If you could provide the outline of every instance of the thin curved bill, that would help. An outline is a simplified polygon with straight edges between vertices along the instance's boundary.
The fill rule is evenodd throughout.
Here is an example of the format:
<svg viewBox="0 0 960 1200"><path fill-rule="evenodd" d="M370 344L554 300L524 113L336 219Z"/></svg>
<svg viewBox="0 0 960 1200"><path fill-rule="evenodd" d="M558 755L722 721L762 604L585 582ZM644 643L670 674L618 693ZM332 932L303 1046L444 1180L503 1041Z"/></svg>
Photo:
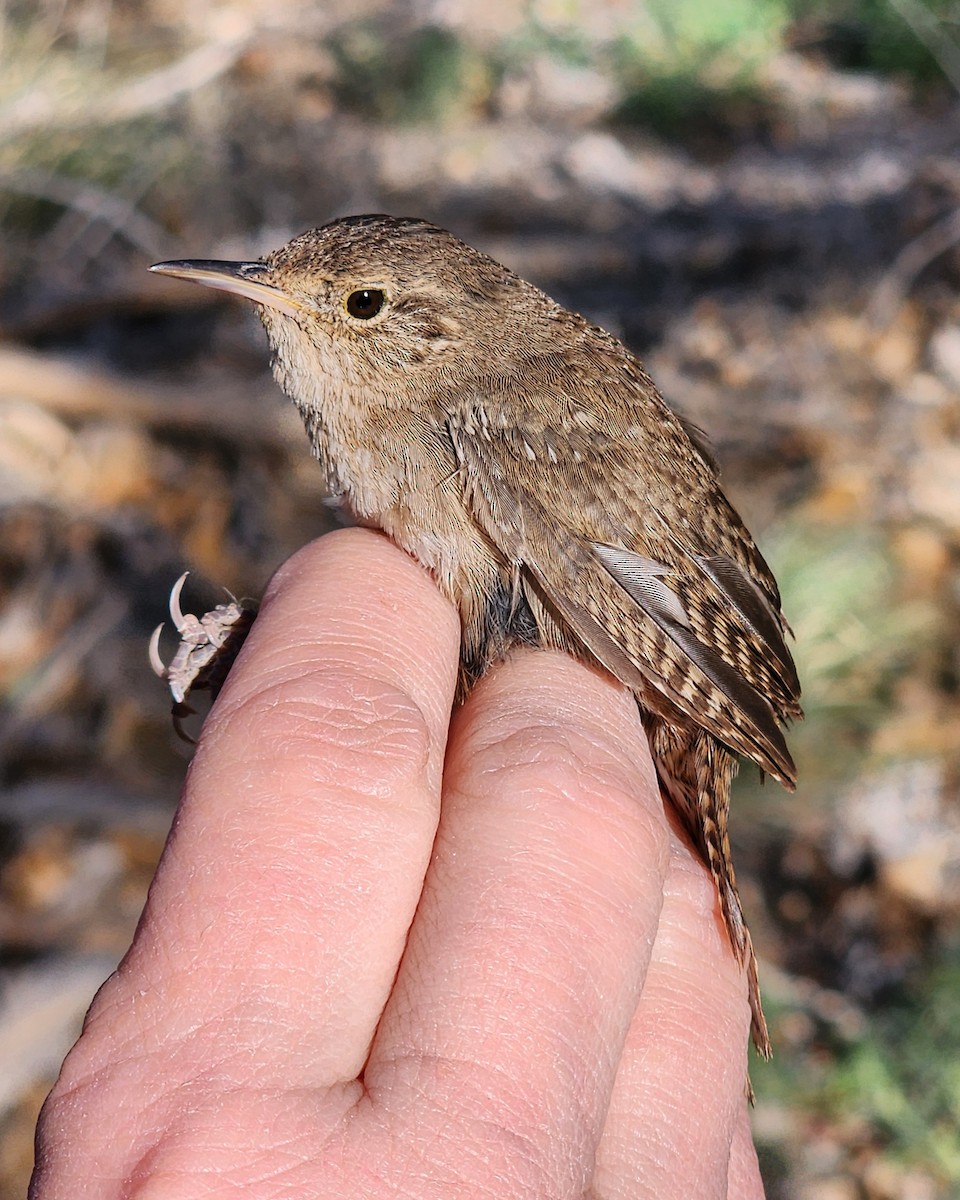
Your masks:
<svg viewBox="0 0 960 1200"><path fill-rule="evenodd" d="M251 300L258 304L272 308L288 316L296 316L301 308L296 302L265 280L269 270L263 263L213 260L177 260L153 264L149 269L153 272L179 278L215 289L229 292Z"/></svg>

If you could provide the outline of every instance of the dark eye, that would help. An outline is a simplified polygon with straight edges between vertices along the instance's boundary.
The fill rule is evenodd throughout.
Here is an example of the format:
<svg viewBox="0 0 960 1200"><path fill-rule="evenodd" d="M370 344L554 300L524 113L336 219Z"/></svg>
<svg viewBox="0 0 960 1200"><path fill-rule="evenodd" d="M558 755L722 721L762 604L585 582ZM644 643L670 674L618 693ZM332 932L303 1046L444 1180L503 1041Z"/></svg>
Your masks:
<svg viewBox="0 0 960 1200"><path fill-rule="evenodd" d="M352 292L346 299L346 308L349 315L355 318L363 320L369 319L377 315L382 308L385 300L384 292L379 289L363 289Z"/></svg>

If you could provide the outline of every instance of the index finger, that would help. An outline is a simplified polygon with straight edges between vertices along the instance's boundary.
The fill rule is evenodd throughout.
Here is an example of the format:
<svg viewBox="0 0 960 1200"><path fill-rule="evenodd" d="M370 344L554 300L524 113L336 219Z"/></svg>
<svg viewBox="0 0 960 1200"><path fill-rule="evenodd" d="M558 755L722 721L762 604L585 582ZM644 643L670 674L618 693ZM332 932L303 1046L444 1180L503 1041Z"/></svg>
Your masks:
<svg viewBox="0 0 960 1200"><path fill-rule="evenodd" d="M424 570L379 534L353 528L328 535L299 553L276 574L251 633L204 728L174 825L133 946L117 979L98 1000L99 1012L121 993L135 1029L152 1031L164 1054L199 1027L206 1031L204 1053L216 1062L227 1046L234 1057L239 1027L255 1026L260 1083L319 1088L358 1074L392 983L420 892L435 833L448 720L455 682L460 624Z"/></svg>

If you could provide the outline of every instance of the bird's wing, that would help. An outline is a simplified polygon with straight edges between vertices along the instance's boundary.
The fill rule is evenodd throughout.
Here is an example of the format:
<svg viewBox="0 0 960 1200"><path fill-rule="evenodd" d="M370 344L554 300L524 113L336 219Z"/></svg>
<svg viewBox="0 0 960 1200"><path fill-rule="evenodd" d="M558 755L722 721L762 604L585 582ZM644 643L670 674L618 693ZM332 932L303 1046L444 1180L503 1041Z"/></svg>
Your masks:
<svg viewBox="0 0 960 1200"><path fill-rule="evenodd" d="M678 422L666 429L676 446L653 437L643 473L630 472L629 463L641 461L635 450L625 455L621 432L609 430L587 411L557 429L505 417L492 424L477 404L450 413L447 427L463 474L466 501L480 527L546 606L607 669L655 709L658 696L790 787L797 775L778 722L800 715L798 679L784 636L775 582L746 531L718 488L712 465L687 443ZM689 479L670 478L678 453L697 456Z"/></svg>

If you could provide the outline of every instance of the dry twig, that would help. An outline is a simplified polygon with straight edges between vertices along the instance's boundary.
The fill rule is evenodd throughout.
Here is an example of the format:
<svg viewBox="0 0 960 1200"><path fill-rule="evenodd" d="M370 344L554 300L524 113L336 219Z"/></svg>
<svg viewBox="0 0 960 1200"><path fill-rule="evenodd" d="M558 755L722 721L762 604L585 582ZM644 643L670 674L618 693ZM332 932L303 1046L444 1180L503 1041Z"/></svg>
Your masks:
<svg viewBox="0 0 960 1200"><path fill-rule="evenodd" d="M157 429L174 429L285 449L302 446L302 428L293 406L284 403L265 378L246 385L235 382L206 386L200 391L169 385L134 383L97 371L87 369L73 361L0 344L0 394L20 397L67 418L94 417L133 421Z"/></svg>
<svg viewBox="0 0 960 1200"><path fill-rule="evenodd" d="M931 225L903 248L876 288L866 312L868 322L875 329L882 330L890 324L913 283L922 270L938 257L960 242L960 207Z"/></svg>
<svg viewBox="0 0 960 1200"><path fill-rule="evenodd" d="M63 97L40 88L33 89L5 107L0 125L6 140L41 130L86 128L118 123L163 110L221 76L233 67L249 45L251 34L204 44L173 63L98 98L85 97L82 105L66 106Z"/></svg>
<svg viewBox="0 0 960 1200"><path fill-rule="evenodd" d="M13 172L0 173L0 189L51 201L75 211L81 212L93 220L105 223L110 229L148 257L162 257L175 251L174 241L164 229L138 210L134 203L85 180L34 169L26 169Z"/></svg>

